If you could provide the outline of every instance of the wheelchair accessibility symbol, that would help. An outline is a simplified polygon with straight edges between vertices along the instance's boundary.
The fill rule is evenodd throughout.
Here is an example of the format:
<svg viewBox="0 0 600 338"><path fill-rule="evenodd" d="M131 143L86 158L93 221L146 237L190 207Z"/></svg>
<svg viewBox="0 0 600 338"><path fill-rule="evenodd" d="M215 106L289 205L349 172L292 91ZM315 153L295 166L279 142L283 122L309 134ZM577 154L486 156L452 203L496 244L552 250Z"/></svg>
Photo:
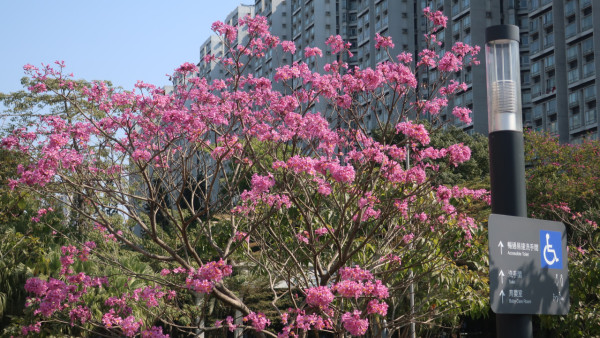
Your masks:
<svg viewBox="0 0 600 338"><path fill-rule="evenodd" d="M561 232L544 230L540 230L540 244L541 266L542 268L546 267L554 269L563 269L562 260L562 253Z"/></svg>

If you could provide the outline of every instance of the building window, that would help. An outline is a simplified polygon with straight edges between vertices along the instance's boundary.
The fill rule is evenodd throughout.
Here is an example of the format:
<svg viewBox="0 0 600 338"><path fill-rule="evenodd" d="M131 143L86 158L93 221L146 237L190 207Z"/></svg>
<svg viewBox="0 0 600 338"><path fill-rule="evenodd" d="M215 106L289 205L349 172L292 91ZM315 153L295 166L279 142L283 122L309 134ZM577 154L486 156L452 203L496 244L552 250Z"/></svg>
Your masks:
<svg viewBox="0 0 600 338"><path fill-rule="evenodd" d="M554 67L555 63L555 57L553 53L545 58L545 67L547 68Z"/></svg>

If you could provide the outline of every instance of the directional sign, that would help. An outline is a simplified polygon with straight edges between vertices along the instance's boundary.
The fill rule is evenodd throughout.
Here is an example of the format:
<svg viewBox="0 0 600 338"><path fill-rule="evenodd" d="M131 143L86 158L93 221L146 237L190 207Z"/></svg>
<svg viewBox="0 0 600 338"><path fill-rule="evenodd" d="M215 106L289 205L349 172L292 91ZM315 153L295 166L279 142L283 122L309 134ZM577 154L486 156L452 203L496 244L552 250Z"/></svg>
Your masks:
<svg viewBox="0 0 600 338"><path fill-rule="evenodd" d="M520 217L492 214L489 219L488 223L490 263L490 302L492 310L496 313L509 314L539 314L564 315L568 313L570 305L569 298L568 269L565 225L559 222L532 219Z"/></svg>

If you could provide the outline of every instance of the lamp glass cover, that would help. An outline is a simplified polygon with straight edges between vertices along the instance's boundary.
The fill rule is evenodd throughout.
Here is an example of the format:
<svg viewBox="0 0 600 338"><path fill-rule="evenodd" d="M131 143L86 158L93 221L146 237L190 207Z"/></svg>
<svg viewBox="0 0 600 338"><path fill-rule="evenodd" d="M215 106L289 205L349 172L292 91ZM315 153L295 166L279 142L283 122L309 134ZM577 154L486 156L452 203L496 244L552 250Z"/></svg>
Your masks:
<svg viewBox="0 0 600 338"><path fill-rule="evenodd" d="M519 51L519 46L517 41L505 39L491 41L486 44L486 66L487 82L488 104L488 116L489 132L504 130L522 131L520 76Z"/></svg>

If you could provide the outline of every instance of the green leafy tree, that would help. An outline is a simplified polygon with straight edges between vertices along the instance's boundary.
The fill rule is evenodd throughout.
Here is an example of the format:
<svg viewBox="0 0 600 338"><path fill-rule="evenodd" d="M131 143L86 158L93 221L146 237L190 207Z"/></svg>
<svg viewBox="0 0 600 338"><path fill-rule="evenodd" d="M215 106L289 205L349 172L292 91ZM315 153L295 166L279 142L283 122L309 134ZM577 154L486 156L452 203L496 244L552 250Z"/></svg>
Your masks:
<svg viewBox="0 0 600 338"><path fill-rule="evenodd" d="M525 144L527 169L527 186L528 208L533 217L561 221L567 226L567 235L569 251L569 273L571 301L571 308L567 316L541 316L541 328L556 332L560 332L562 336L577 337L591 337L600 336L600 273L600 232L598 226L600 220L600 141L588 140L580 144L560 144L557 139L546 134L527 131Z"/></svg>
<svg viewBox="0 0 600 338"><path fill-rule="evenodd" d="M557 138L551 137L546 134L528 131L525 135L525 158L527 166L527 198L529 205L529 210L535 217L553 216L545 206L551 203L566 203L573 211L583 211L593 208L600 208L600 150L599 142L588 140L580 144L560 144Z"/></svg>
<svg viewBox="0 0 600 338"><path fill-rule="evenodd" d="M471 135L456 126L451 125L444 129L438 128L434 128L431 134L431 146L443 148L460 143L467 145L471 151L471 159L456 166L447 164L443 164L443 168L439 168L441 173L438 179L440 183L452 185L462 185L467 186L473 189L482 188L489 189L489 160L488 141L487 137L481 134L475 133Z"/></svg>

